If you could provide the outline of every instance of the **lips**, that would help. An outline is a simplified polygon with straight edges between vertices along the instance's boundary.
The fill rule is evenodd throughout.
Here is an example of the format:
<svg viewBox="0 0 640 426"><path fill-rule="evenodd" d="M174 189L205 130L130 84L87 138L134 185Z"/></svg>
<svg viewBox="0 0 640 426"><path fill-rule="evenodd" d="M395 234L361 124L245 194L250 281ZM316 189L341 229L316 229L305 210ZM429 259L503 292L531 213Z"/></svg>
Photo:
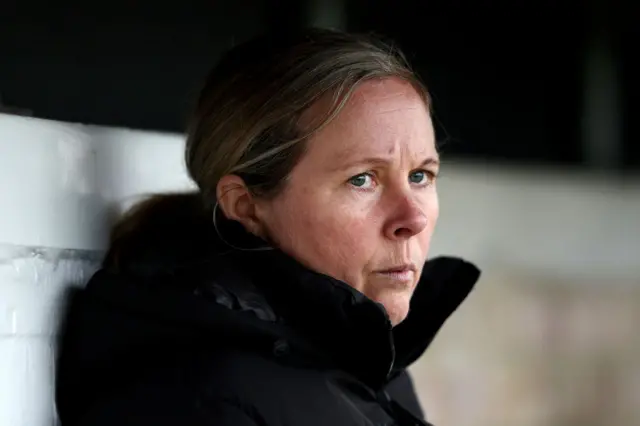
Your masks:
<svg viewBox="0 0 640 426"><path fill-rule="evenodd" d="M403 265L399 265L377 271L377 274L381 275L394 280L403 281L412 281L418 269L412 264L405 264Z"/></svg>

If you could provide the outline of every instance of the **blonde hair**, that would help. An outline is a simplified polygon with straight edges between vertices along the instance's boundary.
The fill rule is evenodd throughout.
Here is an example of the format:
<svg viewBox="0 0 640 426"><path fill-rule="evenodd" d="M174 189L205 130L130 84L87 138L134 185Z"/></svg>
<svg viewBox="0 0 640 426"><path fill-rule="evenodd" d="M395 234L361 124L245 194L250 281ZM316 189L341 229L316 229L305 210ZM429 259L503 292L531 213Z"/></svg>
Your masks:
<svg viewBox="0 0 640 426"><path fill-rule="evenodd" d="M326 125L339 113L351 94L363 81L379 78L399 78L411 83L429 106L428 92L398 49L380 38L370 35L359 35L324 29L308 29L293 33L268 34L233 48L225 54L207 78L198 98L188 127L185 157L188 173L199 189L197 208L211 210L216 202L216 192L219 179L228 174L238 175L255 196L274 197L282 188L288 175L304 153L306 144L314 132ZM166 207L171 196L184 203L184 199L175 194L158 196L136 207L117 224L112 234L111 256L116 259L120 247L127 242L126 235L134 232L146 218L160 213L150 211ZM300 118L316 101L330 95L331 105L324 116L315 118L312 128L300 126Z"/></svg>

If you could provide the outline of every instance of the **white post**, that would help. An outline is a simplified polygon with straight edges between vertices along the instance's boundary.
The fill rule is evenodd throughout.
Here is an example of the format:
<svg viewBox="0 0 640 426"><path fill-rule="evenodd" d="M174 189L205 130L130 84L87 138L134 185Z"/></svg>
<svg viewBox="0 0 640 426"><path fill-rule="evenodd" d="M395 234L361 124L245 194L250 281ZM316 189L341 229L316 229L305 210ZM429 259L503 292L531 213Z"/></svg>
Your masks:
<svg viewBox="0 0 640 426"><path fill-rule="evenodd" d="M0 194L0 336L0 426L51 426L56 424L54 401L54 376L56 335L61 317L60 305L69 286L83 286L98 267L109 229L109 211L139 194L183 189L191 186L182 164L183 136L80 125L0 114L0 181L4 184Z"/></svg>

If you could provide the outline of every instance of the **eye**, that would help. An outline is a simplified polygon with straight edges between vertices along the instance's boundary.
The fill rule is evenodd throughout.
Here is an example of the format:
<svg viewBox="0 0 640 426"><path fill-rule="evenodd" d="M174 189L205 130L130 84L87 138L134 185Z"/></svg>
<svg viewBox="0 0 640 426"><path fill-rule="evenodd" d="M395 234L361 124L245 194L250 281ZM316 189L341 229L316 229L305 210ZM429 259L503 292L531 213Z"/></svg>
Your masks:
<svg viewBox="0 0 640 426"><path fill-rule="evenodd" d="M418 170L413 172L409 175L409 179L410 183L421 185L427 185L433 182L436 178L436 174L432 172L425 170Z"/></svg>
<svg viewBox="0 0 640 426"><path fill-rule="evenodd" d="M370 173L364 173L351 177L348 182L352 185L358 188L365 189L371 189L375 184L373 177Z"/></svg>

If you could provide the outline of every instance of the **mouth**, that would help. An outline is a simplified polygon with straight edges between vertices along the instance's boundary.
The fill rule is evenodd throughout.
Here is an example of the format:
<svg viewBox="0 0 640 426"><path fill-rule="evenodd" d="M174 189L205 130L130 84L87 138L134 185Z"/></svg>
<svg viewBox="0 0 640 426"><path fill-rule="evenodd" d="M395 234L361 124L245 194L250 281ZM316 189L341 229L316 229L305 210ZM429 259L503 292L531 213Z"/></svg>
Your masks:
<svg viewBox="0 0 640 426"><path fill-rule="evenodd" d="M393 280L406 282L413 281L416 274L417 270L416 266L412 264L402 264L404 265L399 265L389 268L376 271L377 274Z"/></svg>

